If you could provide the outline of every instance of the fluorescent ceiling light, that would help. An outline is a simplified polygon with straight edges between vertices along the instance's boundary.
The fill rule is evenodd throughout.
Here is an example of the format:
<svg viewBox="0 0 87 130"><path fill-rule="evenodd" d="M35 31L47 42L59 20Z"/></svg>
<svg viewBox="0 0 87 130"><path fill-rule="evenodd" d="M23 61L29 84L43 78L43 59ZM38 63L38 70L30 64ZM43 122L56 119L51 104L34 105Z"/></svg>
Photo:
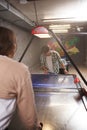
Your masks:
<svg viewBox="0 0 87 130"><path fill-rule="evenodd" d="M69 31L67 30L59 30L53 29L52 31L55 33L67 33Z"/></svg>
<svg viewBox="0 0 87 130"><path fill-rule="evenodd" d="M87 16L77 16L79 17L69 18L71 19L65 18L53 19L44 19L41 21L46 22L56 22L54 23L59 22L65 22L63 23L68 22L72 22L70 23L75 22L86 22L87 20Z"/></svg>
<svg viewBox="0 0 87 130"><path fill-rule="evenodd" d="M51 25L50 24L49 29L67 29L71 28L71 25L69 24L65 24L61 25Z"/></svg>
<svg viewBox="0 0 87 130"><path fill-rule="evenodd" d="M40 38L49 38L52 37L48 34L33 34L36 36Z"/></svg>
<svg viewBox="0 0 87 130"><path fill-rule="evenodd" d="M43 22L54 22L63 21L67 21L75 18L54 18L52 19L42 19Z"/></svg>
<svg viewBox="0 0 87 130"><path fill-rule="evenodd" d="M69 31L67 30L71 28L70 24L64 24L62 25L50 25L49 28L50 29L55 33L67 33Z"/></svg>

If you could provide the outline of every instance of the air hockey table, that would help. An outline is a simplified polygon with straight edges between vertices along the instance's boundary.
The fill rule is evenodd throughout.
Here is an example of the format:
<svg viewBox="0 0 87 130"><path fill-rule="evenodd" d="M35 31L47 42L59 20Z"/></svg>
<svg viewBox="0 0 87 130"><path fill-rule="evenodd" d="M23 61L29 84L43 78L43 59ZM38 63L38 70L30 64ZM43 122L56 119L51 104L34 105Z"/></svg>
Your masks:
<svg viewBox="0 0 87 130"><path fill-rule="evenodd" d="M57 75L51 74L53 75L45 74L32 74L31 77L32 79L33 87L35 94L35 99L38 112L38 117L41 122L43 122L44 125L43 130L87 130L87 121L86 102L86 98L84 97L79 101L77 102L76 98L79 94L79 89L80 91L81 86L80 82L75 82L76 76L71 74L69 75Z"/></svg>
<svg viewBox="0 0 87 130"><path fill-rule="evenodd" d="M87 101L86 96L81 96L81 91L80 91L82 87L80 81L76 80L76 75L71 74L65 75L57 74L59 75L50 74L52 75L46 74L31 74L31 78L34 91L35 95L35 101L37 109L37 112L39 121L43 123L43 130L87 130ZM63 50L70 62L74 67L77 71L80 76L86 85L87 87L87 82L77 67L68 54L64 48L62 44L62 42L60 38L56 36L52 31L53 36ZM9 130L25 130L25 129L20 121L16 113L14 117L14 118L10 126L9 125ZM23 58L33 39L32 37L31 39L25 50L20 59L19 62L21 62ZM77 97L79 96L81 100L78 100L77 102Z"/></svg>
<svg viewBox="0 0 87 130"><path fill-rule="evenodd" d="M86 110L87 104L86 97L83 97L80 101L79 99L78 103L76 99L78 95L80 96L79 90L81 89L81 85L80 82L76 82L75 79L76 79L76 75L68 74L70 75L64 75L58 74L60 75L38 74L31 74L32 83L35 95L35 101L37 109L37 113L39 121L43 123L43 130L87 130L87 108ZM26 130L22 123L21 123L20 119L16 113L14 117L12 122L9 127L9 130Z"/></svg>

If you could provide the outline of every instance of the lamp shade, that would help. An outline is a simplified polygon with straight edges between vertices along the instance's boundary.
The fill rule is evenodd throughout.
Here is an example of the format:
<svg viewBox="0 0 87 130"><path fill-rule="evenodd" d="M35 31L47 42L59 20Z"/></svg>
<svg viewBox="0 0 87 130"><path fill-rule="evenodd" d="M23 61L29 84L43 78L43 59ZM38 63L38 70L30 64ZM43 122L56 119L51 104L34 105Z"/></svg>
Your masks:
<svg viewBox="0 0 87 130"><path fill-rule="evenodd" d="M47 38L51 37L49 34L48 30L44 27L42 26L37 26L36 28L32 29L32 34L40 38Z"/></svg>

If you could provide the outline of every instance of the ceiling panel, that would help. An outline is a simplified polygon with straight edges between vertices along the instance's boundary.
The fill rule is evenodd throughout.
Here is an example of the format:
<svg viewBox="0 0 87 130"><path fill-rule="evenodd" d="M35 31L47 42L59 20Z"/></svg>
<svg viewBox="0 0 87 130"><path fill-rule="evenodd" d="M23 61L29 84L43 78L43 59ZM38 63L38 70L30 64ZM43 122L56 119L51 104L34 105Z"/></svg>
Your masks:
<svg viewBox="0 0 87 130"><path fill-rule="evenodd" d="M22 0L7 0L10 4L18 10L27 18L33 22L31 23L35 23L35 24L47 26L47 27L52 24L64 24L69 23L73 26L71 27L78 26L83 27L84 25L86 29L87 17L86 15L85 17L85 12L87 11L86 6L87 8L87 1L85 0L35 0L29 1L25 4L21 4L20 1ZM48 20L47 22L45 21L44 23L44 20ZM79 18L78 20L76 19ZM52 20L57 20L55 21ZM28 0L24 0L26 1Z"/></svg>
<svg viewBox="0 0 87 130"><path fill-rule="evenodd" d="M47 19L60 18L58 19L63 18L71 18L77 16L75 15L79 15L79 8L81 8L82 4L82 0L40 0L36 1L38 0L34 1L33 0L29 2L25 3L27 4L22 4L21 5L20 0L8 0L8 2L9 2L24 14L30 19L33 21L37 20L34 18L36 17L35 14L36 16L35 11L35 7L36 5L36 9L38 17L38 21L42 22L40 21L43 19Z"/></svg>

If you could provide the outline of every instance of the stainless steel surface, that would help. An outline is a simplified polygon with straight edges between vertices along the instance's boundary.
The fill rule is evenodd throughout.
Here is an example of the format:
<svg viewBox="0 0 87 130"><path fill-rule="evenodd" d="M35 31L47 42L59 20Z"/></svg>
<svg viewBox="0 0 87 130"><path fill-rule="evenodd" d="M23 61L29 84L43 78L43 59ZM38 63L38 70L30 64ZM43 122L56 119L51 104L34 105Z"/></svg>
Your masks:
<svg viewBox="0 0 87 130"><path fill-rule="evenodd" d="M81 99L78 103L76 100L76 98L78 94L78 90L76 89L77 87L75 83L72 75L68 76L61 76L63 75L59 76L57 82L58 80L57 85L60 85L56 87L55 86L54 84L53 88L57 89L56 90L55 92L51 87L47 86L43 87L45 89L42 89L39 85L39 88L37 92L35 88L34 86L35 94L36 103L37 107L39 120L44 124L43 130L86 130L87 128L87 124L86 122L87 118L87 114ZM58 91L58 87L61 90L63 91ZM53 81L49 81L50 83ZM49 88L49 92L47 91ZM86 100L86 104L87 106L87 102ZM79 83L78 86L79 88ZM40 83L41 85L41 82ZM43 91L40 91L41 90Z"/></svg>
<svg viewBox="0 0 87 130"><path fill-rule="evenodd" d="M37 110L38 117L40 122L43 122L43 130L87 130L87 114L81 99L78 103L76 100L77 95L79 94L77 88L76 84L74 84L74 80L72 75L71 74L69 78L68 74L67 76L62 76L62 75L58 77L57 75L56 80L54 83L53 81L54 86L50 88L49 83L53 83L50 80L47 85L46 87L45 84L42 86L35 85L34 88L35 95L35 99ZM15 115L15 118L12 124L10 125L9 130L25 130L25 129L19 121ZM45 83L41 78L41 82L40 81L38 82L36 78L37 84L41 83L40 84ZM47 80L45 76L44 75L44 79L46 80L46 84L48 79ZM57 86L56 87L55 82L57 82L59 86ZM55 80L51 77L50 75L51 80ZM54 91L54 87L55 89L57 91ZM58 91L59 89L63 91ZM38 92L37 90L36 88L38 88ZM87 102L85 99L86 103L87 103ZM38 79L39 81L39 78Z"/></svg>
<svg viewBox="0 0 87 130"><path fill-rule="evenodd" d="M87 130L87 122L86 124L87 116L87 112L86 112L82 103L82 102L77 103L74 98L77 94L78 93L45 93L39 92L41 93L35 93L36 97L35 95L37 105L38 113L39 120L43 122L44 125L43 130Z"/></svg>

